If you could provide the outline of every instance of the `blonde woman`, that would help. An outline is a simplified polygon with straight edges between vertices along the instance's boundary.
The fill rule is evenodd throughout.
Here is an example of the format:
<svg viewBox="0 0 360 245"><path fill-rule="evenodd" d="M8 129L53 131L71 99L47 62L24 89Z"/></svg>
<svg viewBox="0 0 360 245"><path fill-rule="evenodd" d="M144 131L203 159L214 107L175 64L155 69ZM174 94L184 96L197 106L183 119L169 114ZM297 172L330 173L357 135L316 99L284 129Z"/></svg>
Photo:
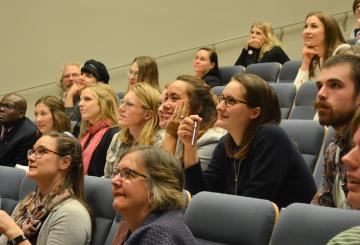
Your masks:
<svg viewBox="0 0 360 245"><path fill-rule="evenodd" d="M106 158L106 162L104 172L104 176L107 178L113 178L112 173L122 154L133 145L152 145L158 147L162 146L164 135L164 131L160 129L158 113L158 108L160 105L160 92L147 83L137 83L130 87L129 86L129 91L125 94L124 98L119 108L120 117L119 118L119 123L121 130L119 133L115 134L108 150Z"/></svg>
<svg viewBox="0 0 360 245"><path fill-rule="evenodd" d="M117 111L118 104L116 94L109 85L102 83L95 84L87 85L81 92L79 107L81 115L80 141L83 153L84 171L85 174L96 176L103 176L104 167L106 160L106 154L113 136L120 130L117 123L119 116L118 109Z"/></svg>
<svg viewBox="0 0 360 245"><path fill-rule="evenodd" d="M235 65L241 65L245 67L249 65L254 63L277 62L282 64L289 60L289 57L281 47L281 43L274 34L271 24L266 22L255 22L252 26L249 34L249 38L244 47L239 57L235 63Z"/></svg>

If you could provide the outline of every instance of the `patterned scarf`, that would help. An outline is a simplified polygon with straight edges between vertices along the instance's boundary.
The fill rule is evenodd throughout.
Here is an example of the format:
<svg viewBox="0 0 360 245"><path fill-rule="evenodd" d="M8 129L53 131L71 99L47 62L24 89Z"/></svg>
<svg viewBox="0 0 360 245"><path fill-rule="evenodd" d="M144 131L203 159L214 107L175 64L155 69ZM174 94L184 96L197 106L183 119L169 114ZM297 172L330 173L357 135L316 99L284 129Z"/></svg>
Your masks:
<svg viewBox="0 0 360 245"><path fill-rule="evenodd" d="M105 119L90 127L87 132L80 140L80 141L82 148L83 163L84 169L84 174L87 175L90 164L91 159L94 152L97 147L102 139L105 133L106 133L113 123L110 119Z"/></svg>
<svg viewBox="0 0 360 245"><path fill-rule="evenodd" d="M115 245L119 245L123 244L126 240L129 234L130 230L129 226L126 220L124 218L120 221L119 226L119 227L112 244Z"/></svg>
<svg viewBox="0 0 360 245"><path fill-rule="evenodd" d="M14 215L16 224L20 226L24 233L26 237L30 238L30 237L38 232L44 221L47 216L55 206L73 196L72 191L68 190L63 191L59 192L57 187L57 189L49 193L46 197L42 198L39 190L38 189L27 196L19 205L19 207Z"/></svg>

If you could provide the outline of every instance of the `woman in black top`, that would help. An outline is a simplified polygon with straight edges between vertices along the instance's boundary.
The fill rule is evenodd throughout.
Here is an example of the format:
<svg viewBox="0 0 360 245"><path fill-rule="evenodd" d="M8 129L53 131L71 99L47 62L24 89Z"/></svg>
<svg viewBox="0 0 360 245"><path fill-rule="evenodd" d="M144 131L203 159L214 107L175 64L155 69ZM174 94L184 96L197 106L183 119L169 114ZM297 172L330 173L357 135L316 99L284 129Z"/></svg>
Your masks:
<svg viewBox="0 0 360 245"><path fill-rule="evenodd" d="M241 65L245 67L249 65L254 63L277 62L282 64L289 60L289 58L282 48L280 46L280 41L276 37L273 32L271 24L266 22L257 22L252 25L249 35L249 38L244 47L239 57L235 63L235 65Z"/></svg>
<svg viewBox="0 0 360 245"><path fill-rule="evenodd" d="M198 50L195 57L193 61L193 68L195 73L195 77L199 78L203 80L211 87L219 86L223 85L220 78L218 66L218 59L216 51L211 48L203 47L199 49Z"/></svg>
<svg viewBox="0 0 360 245"><path fill-rule="evenodd" d="M201 126L202 119L197 115L192 115L184 119L179 126L178 137L184 144L184 163L186 178L186 189L193 194L204 190L252 197L270 200L280 207L284 207L294 202L309 203L316 191L315 183L308 167L295 145L278 125L280 121L280 110L277 97L271 86L256 75L245 74L234 76L224 89L223 94L217 107L218 115L216 125L227 130L228 134L221 138L215 149L207 169L202 173L196 149L196 134L194 142L192 133L195 121Z"/></svg>

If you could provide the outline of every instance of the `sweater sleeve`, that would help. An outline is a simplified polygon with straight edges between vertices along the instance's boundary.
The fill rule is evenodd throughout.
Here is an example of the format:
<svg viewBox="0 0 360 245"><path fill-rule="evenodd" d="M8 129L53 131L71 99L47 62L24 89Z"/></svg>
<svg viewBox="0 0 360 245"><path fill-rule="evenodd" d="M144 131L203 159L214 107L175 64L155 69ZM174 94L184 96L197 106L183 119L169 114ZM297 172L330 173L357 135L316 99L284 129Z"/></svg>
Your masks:
<svg viewBox="0 0 360 245"><path fill-rule="evenodd" d="M259 49L255 49L255 48L250 47L247 49L243 49L239 57L235 63L235 65L241 65L245 67L249 65L250 64L257 63L258 53L259 55Z"/></svg>
<svg viewBox="0 0 360 245"><path fill-rule="evenodd" d="M301 85L305 82L309 80L309 71L302 71L300 68L295 79L294 84L295 84L297 91Z"/></svg>
<svg viewBox="0 0 360 245"><path fill-rule="evenodd" d="M186 189L190 191L193 195L201 191L223 192L224 188L223 184L224 168L223 169L224 162L224 158L226 155L223 140L224 139L220 140L215 149L207 169L203 173L201 169L201 165L197 164L185 170L186 182Z"/></svg>
<svg viewBox="0 0 360 245"><path fill-rule="evenodd" d="M264 127L257 134L251 150L251 167L249 179L245 183L243 196L255 197L274 201L278 196L286 176L288 169L288 164L289 158L285 140L284 135L280 133L278 129L273 127Z"/></svg>

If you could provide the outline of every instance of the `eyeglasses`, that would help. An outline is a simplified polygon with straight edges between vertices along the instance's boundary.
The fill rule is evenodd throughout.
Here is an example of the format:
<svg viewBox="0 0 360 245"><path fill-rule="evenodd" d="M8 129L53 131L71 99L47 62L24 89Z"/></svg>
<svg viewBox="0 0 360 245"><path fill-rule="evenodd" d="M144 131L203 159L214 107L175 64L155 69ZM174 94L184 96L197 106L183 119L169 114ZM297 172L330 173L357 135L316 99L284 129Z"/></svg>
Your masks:
<svg viewBox="0 0 360 245"><path fill-rule="evenodd" d="M224 101L226 106L231 107L229 106L234 106L236 104L240 103L248 105L248 102L241 100L233 99L235 98L231 97L218 96L219 102L220 104L223 100Z"/></svg>
<svg viewBox="0 0 360 245"><path fill-rule="evenodd" d="M147 176L143 174L129 168L126 168L118 169L117 168L113 170L113 175L114 177L118 175L119 174L121 178L127 179L131 179L136 177L137 176L143 177L144 178L148 178Z"/></svg>
<svg viewBox="0 0 360 245"><path fill-rule="evenodd" d="M140 73L137 71L133 72L135 71L128 71L127 75L130 77L132 75L136 77L138 77Z"/></svg>
<svg viewBox="0 0 360 245"><path fill-rule="evenodd" d="M66 156L62 154L55 151L53 151L44 147L39 147L35 149L30 149L27 151L27 155L28 157L32 155L33 154L35 154L35 158L37 159L41 159L44 154L46 154L53 153L60 156Z"/></svg>
<svg viewBox="0 0 360 245"><path fill-rule="evenodd" d="M15 105L10 103L0 103L0 108L3 108L5 110L10 110L14 109L16 110L19 108Z"/></svg>

